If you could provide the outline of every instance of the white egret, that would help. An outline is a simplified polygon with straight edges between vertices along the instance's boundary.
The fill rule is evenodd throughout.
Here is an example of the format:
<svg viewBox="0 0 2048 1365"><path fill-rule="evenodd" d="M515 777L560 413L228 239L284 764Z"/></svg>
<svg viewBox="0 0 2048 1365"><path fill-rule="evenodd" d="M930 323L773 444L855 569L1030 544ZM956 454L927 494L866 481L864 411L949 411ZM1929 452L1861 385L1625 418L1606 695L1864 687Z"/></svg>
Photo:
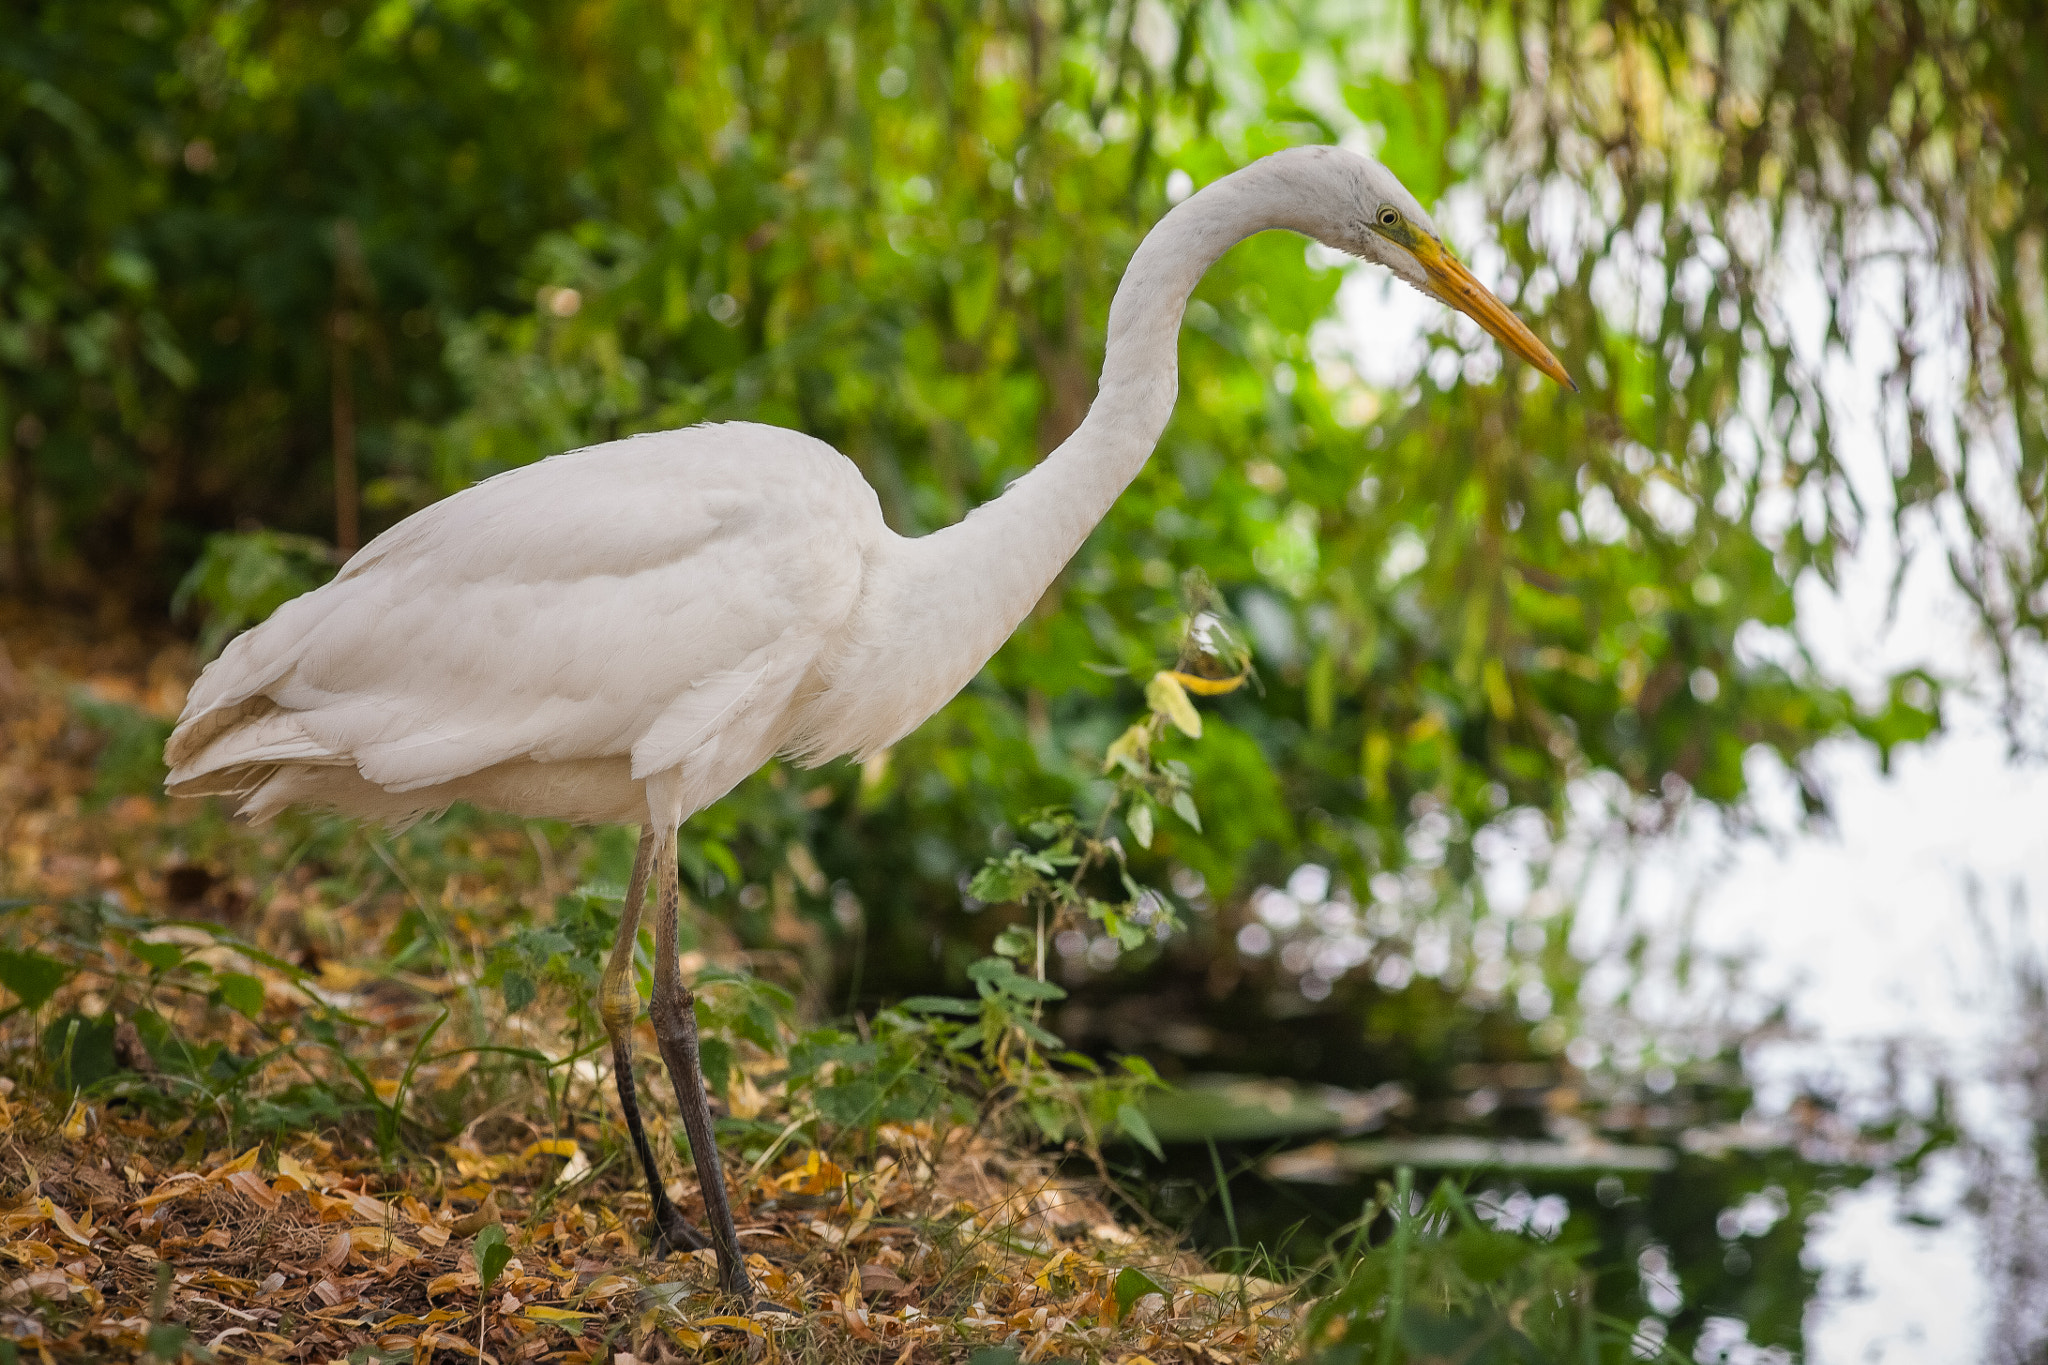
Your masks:
<svg viewBox="0 0 2048 1365"><path fill-rule="evenodd" d="M557 456L492 478L413 515L366 545L330 584L290 602L232 643L198 680L167 748L172 793L232 795L258 821L294 803L403 825L460 801L528 817L644 824L621 924L600 992L623 1111L652 1192L656 1246L716 1249L724 1289L749 1296L699 1067L693 1006L677 955L677 827L777 754L812 764L890 746L956 695L1007 638L1146 462L1176 402L1177 334L1192 288L1229 246L1264 229L1288 229L1372 262L1476 320L1507 347L1561 383L1572 382L1547 348L1448 252L1427 213L1384 166L1344 150L1317 147L1274 154L1214 183L1168 212L1134 254L1114 299L1097 399L1073 435L997 498L954 526L914 540L892 533L856 466L828 446L794 431L738 422L639 436ZM707 1210L708 1239L671 1206L636 1106L629 1035L640 1004L630 967L650 869L659 881L652 1022L677 1094Z"/></svg>

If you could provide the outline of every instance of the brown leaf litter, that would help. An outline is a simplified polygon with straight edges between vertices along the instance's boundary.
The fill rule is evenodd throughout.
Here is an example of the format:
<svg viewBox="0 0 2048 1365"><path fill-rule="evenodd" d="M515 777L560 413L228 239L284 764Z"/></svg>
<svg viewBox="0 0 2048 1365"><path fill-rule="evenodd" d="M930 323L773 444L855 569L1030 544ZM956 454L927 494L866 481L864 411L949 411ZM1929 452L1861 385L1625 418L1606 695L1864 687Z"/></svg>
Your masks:
<svg viewBox="0 0 2048 1365"><path fill-rule="evenodd" d="M193 669L181 645L0 606L9 659L0 681L0 895L34 902L1 926L7 947L70 956L77 973L41 1011L0 1015L0 1334L24 1360L134 1359L165 1326L221 1361L527 1362L818 1361L913 1365L963 1361L982 1345L1009 1345L1024 1360L1217 1365L1286 1355L1298 1315L1277 1286L1219 1275L1154 1232L1122 1226L1092 1190L996 1135L1001 1128L893 1124L822 1150L797 1144L756 1169L729 1161L732 1200L761 1298L749 1315L719 1297L709 1253L654 1259L639 1229L649 1210L599 1068L571 1072L552 1098L528 1075L487 1081L473 1048L414 1067L411 1045L437 1014L476 997L474 981L394 969L374 955L421 900L409 886L350 891L333 871L298 860L276 832L243 833L137 794L94 805L98 739L77 720L75 690L161 718L174 714ZM347 1084L334 1051L309 1046L306 1022L320 1010L382 1102L407 1116L392 1158L378 1158L359 1119L230 1144L231 1118L158 1075L135 1021L146 1008L190 1042L215 1041L260 1064L253 1091ZM467 831L433 910L456 941L480 944L508 910L538 845L513 824ZM128 1089L58 1096L9 1078L49 1074L38 1024L64 1012L114 1020L112 1054ZM63 946L60 903L82 896L170 920L119 941ZM202 990L172 991L139 957L173 944L207 981L247 976L262 988L246 1014ZM734 1103L772 1122L782 1097L758 1059L742 1056ZM492 1223L505 1227L512 1259L488 1288L480 1280L473 1239ZM484 1020L500 1043L563 1036L561 1019ZM1119 1306L1116 1279L1136 1268L1160 1288ZM542 849L535 897L567 890ZM702 1216L692 1180L670 1186L686 1216ZM665 1111L650 1102L657 1146L669 1146ZM245 948L218 941L208 925L231 924ZM447 1141L446 1113L466 1123Z"/></svg>

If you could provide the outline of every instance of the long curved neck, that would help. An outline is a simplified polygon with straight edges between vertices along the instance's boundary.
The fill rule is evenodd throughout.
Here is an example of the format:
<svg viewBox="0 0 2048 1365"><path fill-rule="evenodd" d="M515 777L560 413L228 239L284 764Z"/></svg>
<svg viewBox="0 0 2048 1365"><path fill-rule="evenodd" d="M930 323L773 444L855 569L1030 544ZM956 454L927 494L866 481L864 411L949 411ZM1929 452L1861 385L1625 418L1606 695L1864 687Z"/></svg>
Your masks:
<svg viewBox="0 0 2048 1365"><path fill-rule="evenodd" d="M1110 309L1104 363L1095 400L1082 424L1041 463L963 521L909 544L930 572L928 610L953 631L972 621L975 647L986 646L966 676L970 677L1019 624L1145 464L1172 414L1178 387L1177 337L1188 300L1203 274L1230 246L1264 229L1279 228L1320 236L1328 229L1317 162L1332 149L1316 148L1266 158L1210 185L1169 212L1144 239L1124 275Z"/></svg>
<svg viewBox="0 0 2048 1365"><path fill-rule="evenodd" d="M827 669L834 683L805 743L813 752L868 752L902 737L965 686L1022 621L1148 459L1172 413L1177 393L1177 336L1189 296L1204 272L1237 241L1270 227L1328 236L1328 171L1318 163L1336 149L1314 148L1272 155L1207 187L1171 211L1142 242L1114 295L1097 398L1075 432L1035 468L960 523L917 540L894 540L873 566L842 653Z"/></svg>

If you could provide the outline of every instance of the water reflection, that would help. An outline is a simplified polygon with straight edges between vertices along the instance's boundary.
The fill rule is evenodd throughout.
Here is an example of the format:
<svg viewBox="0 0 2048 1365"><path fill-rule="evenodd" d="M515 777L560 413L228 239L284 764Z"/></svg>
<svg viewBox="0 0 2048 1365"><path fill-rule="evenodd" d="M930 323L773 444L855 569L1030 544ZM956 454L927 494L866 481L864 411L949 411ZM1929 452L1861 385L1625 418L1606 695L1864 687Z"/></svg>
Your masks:
<svg viewBox="0 0 2048 1365"><path fill-rule="evenodd" d="M1072 996L1054 1022L1060 1034L1084 1049L1146 1052L1183 1086L1152 1113L1169 1153L1162 1164L1131 1157L1135 1197L1228 1262L1233 1244L1307 1267L1403 1166L1416 1170L1419 1189L1452 1178L1491 1226L1583 1245L1602 1312L1633 1324L1637 1355L1668 1349L1700 1362L1771 1362L1806 1357L1806 1326L1826 1268L1811 1250L1812 1230L1834 1200L1874 1178L1910 1189L1960 1140L1941 1085L1870 1087L1829 1066L1772 1072L1768 1101L1759 1102L1757 1062L1791 1042L1783 1002L1760 998L1745 982L1741 962L1694 954L1690 980L1669 981L1671 954L1644 953L1641 932L1573 953L1574 921L1563 899L1536 888L1507 913L1428 872L1373 877L1359 893L1328 868L1310 863L1248 898L1239 922L1219 925L1220 953L1193 942L1136 977L1113 976L1079 944L1060 947ZM1217 1190L1218 1164L1228 1177L1228 1201Z"/></svg>

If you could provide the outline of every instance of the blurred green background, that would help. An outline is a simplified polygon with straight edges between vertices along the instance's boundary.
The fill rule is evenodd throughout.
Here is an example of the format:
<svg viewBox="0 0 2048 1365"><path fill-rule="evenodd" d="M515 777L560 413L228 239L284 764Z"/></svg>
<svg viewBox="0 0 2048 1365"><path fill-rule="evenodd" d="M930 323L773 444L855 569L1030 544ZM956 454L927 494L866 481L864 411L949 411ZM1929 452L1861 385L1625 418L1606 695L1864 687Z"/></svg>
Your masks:
<svg viewBox="0 0 2048 1365"><path fill-rule="evenodd" d="M1678 1138L1744 1114L1738 1035L1679 1041L1590 1019L1570 943L1580 889L1549 874L1573 808L1634 837L1706 804L1744 823L1756 763L1791 772L1813 817L1826 811L1815 746L1854 737L1884 752L1940 731L1946 678L1919 670L1855 691L1819 674L1799 642L1793 589L1877 528L1935 527L2001 658L2038 640L2048 597L2047 35L2027 2L1421 0L1324 4L1159 0L357 1L17 0L0 15L0 428L10 592L148 621L171 611L211 649L405 514L496 471L635 431L738 418L801 428L849 454L905 534L949 524L1056 445L1087 409L1116 278L1146 227L1187 191L1276 148L1331 141L1379 154L1581 382L1566 395L1433 305L1415 358L1371 273L1279 233L1237 247L1201 284L1183 337L1181 403L1154 460L1022 629L962 696L879 763L765 773L698 822L697 888L743 940L829 960L828 1013L957 981L1005 922L964 894L965 878L1039 806L1101 807L1100 757L1179 640L1181 574L1201 568L1244 625L1260 685L1216 702L1190 764L1205 831L1165 827L1135 864L1185 904L1190 931L1131 953L1085 935L1061 940L1062 1036L1089 1051L1145 1051L1171 1075L1232 1073L1407 1094L1389 1132L1563 1139L1583 1130L1662 1144L1676 1162L1595 1192L1597 1169L1542 1178L1608 1213L1614 1261L1670 1246L1688 1290L1673 1304L1624 1275L1613 1302L1691 1341L1714 1312L1795 1350L1812 1273L1798 1262L1801 1219L1761 1218L1775 1250L1753 1256L1715 1220L1765 1189L1786 1208L1854 1170ZM1843 449L1824 378L1872 328L1890 349L1879 449ZM1230 1216L1272 1245L1318 1206L1261 1177ZM1344 1123L1235 1127L1193 1105L1182 1133L1256 1155L1281 1136ZM2001 698L2015 747L2039 747L2016 684ZM1167 1212L1196 1175L1144 1173ZM1932 377L1915 362L1939 339L1955 363ZM1218 1208L1186 1215L1221 1242Z"/></svg>

